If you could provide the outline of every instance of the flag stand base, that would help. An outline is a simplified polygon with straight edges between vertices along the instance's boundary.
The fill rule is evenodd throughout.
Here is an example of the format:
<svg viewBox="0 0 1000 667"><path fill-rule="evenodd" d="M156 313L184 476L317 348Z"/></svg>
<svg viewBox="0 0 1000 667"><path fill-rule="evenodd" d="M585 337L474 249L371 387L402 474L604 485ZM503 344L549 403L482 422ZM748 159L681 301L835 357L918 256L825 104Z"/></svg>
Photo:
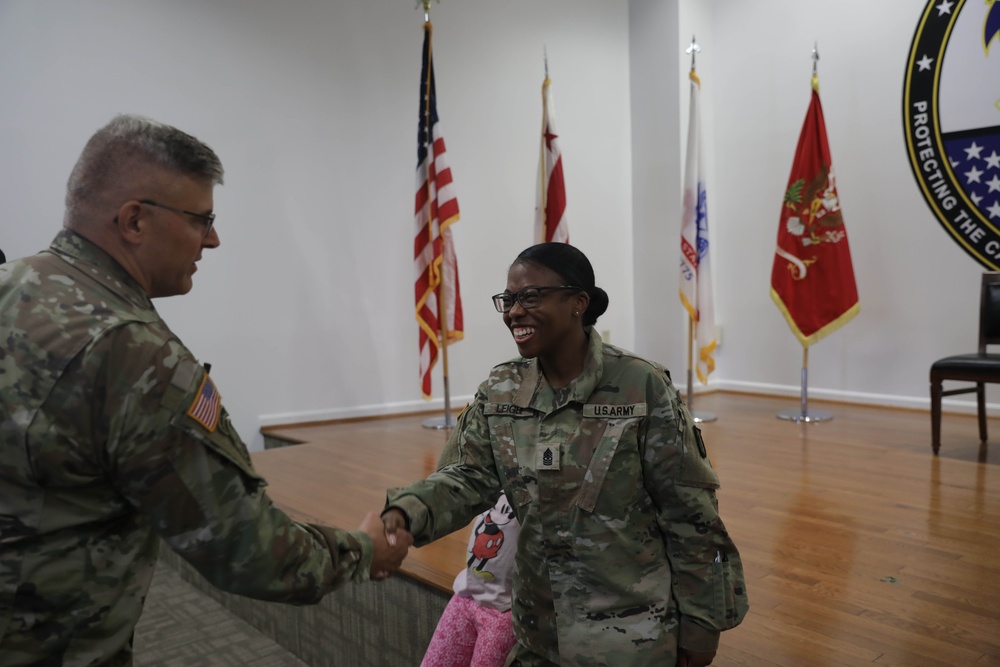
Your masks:
<svg viewBox="0 0 1000 667"><path fill-rule="evenodd" d="M808 366L808 347L803 347L803 364L801 374L801 402L799 410L785 410L780 412L776 415L778 419L792 421L798 423L806 422L805 423L829 421L833 418L833 413L822 411L809 411L808 406L807 388Z"/></svg>
<svg viewBox="0 0 1000 667"><path fill-rule="evenodd" d="M717 415L711 412L694 410L694 399L692 390L693 384L692 385L693 363L692 348L694 337L694 327L693 320L689 319L688 360L689 366L687 372L687 394L686 403L690 415L695 423L702 423L713 422L717 420Z"/></svg>
<svg viewBox="0 0 1000 667"><path fill-rule="evenodd" d="M795 410L787 410L777 413L776 418L784 420L793 421L798 423L805 422L807 423L828 421L833 419L833 414L825 411Z"/></svg>
<svg viewBox="0 0 1000 667"><path fill-rule="evenodd" d="M450 418L438 417L425 420L421 425L425 428L436 429L440 430L453 428L455 425L455 421L449 417Z"/></svg>

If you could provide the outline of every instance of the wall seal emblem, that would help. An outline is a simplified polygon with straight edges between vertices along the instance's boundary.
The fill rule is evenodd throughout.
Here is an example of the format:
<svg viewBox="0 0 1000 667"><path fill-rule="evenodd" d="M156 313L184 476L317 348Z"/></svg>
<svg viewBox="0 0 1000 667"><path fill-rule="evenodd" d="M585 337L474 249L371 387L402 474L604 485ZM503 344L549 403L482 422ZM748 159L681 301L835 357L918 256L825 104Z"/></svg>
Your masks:
<svg viewBox="0 0 1000 667"><path fill-rule="evenodd" d="M989 270L1000 270L1000 0L930 0L923 10L910 48L904 84L903 115L905 136L911 167L925 199L941 225L966 253Z"/></svg>

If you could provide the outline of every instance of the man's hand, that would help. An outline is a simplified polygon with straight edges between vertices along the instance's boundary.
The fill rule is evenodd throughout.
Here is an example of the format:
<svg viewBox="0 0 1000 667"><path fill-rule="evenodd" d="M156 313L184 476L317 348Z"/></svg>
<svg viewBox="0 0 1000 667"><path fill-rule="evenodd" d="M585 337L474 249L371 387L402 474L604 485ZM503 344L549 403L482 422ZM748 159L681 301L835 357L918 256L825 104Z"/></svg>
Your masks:
<svg viewBox="0 0 1000 667"><path fill-rule="evenodd" d="M370 579L375 580L383 580L397 572L413 541L411 534L403 528L394 532L391 542L387 540L387 534L382 520L376 512L368 512L359 528L367 533L372 540L374 547L374 554L370 571Z"/></svg>
<svg viewBox="0 0 1000 667"><path fill-rule="evenodd" d="M703 652L689 651L680 647L677 663L678 667L705 667L710 666L716 655L716 651L708 652Z"/></svg>

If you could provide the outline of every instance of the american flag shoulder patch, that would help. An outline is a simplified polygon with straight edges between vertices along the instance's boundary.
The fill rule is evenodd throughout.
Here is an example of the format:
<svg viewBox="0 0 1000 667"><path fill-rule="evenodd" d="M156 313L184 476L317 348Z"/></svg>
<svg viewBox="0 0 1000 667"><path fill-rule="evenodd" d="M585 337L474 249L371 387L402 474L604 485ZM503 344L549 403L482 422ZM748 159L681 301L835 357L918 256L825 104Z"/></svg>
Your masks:
<svg viewBox="0 0 1000 667"><path fill-rule="evenodd" d="M203 426L210 432L214 432L218 424L221 408L221 396L207 372L203 378L195 399L186 414Z"/></svg>

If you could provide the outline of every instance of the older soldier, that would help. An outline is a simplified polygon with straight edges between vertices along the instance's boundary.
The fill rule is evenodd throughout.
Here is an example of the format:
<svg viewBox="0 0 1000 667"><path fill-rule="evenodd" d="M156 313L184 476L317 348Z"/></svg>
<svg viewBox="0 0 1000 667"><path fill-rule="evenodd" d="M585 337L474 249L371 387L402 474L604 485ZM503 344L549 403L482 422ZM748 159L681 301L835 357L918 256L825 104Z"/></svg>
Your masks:
<svg viewBox="0 0 1000 667"><path fill-rule="evenodd" d="M212 212L214 186L223 182L223 168L212 150L188 134L145 118L120 115L90 138L69 179L64 227L45 252L0 266L0 665L127 665L132 663L132 636L153 573L160 537L218 588L250 597L301 604L313 603L344 582L380 578L397 569L409 547L406 537L390 548L378 515L370 512L356 532L296 523L272 505L207 371L159 317L150 299L187 293L204 249L220 246Z"/></svg>
<svg viewBox="0 0 1000 667"><path fill-rule="evenodd" d="M419 546L463 526L503 489L522 525L516 556L512 613L517 641L507 665L584 665L704 667L714 659L721 631L740 624L748 608L740 556L718 514L715 492L719 485L699 432L664 368L604 343L592 326L608 306L608 295L594 284L593 270L585 255L568 244L548 243L525 249L510 268L506 290L493 298L522 356L495 367L459 420L435 474L406 488L390 490L383 518L390 533L408 526Z"/></svg>

